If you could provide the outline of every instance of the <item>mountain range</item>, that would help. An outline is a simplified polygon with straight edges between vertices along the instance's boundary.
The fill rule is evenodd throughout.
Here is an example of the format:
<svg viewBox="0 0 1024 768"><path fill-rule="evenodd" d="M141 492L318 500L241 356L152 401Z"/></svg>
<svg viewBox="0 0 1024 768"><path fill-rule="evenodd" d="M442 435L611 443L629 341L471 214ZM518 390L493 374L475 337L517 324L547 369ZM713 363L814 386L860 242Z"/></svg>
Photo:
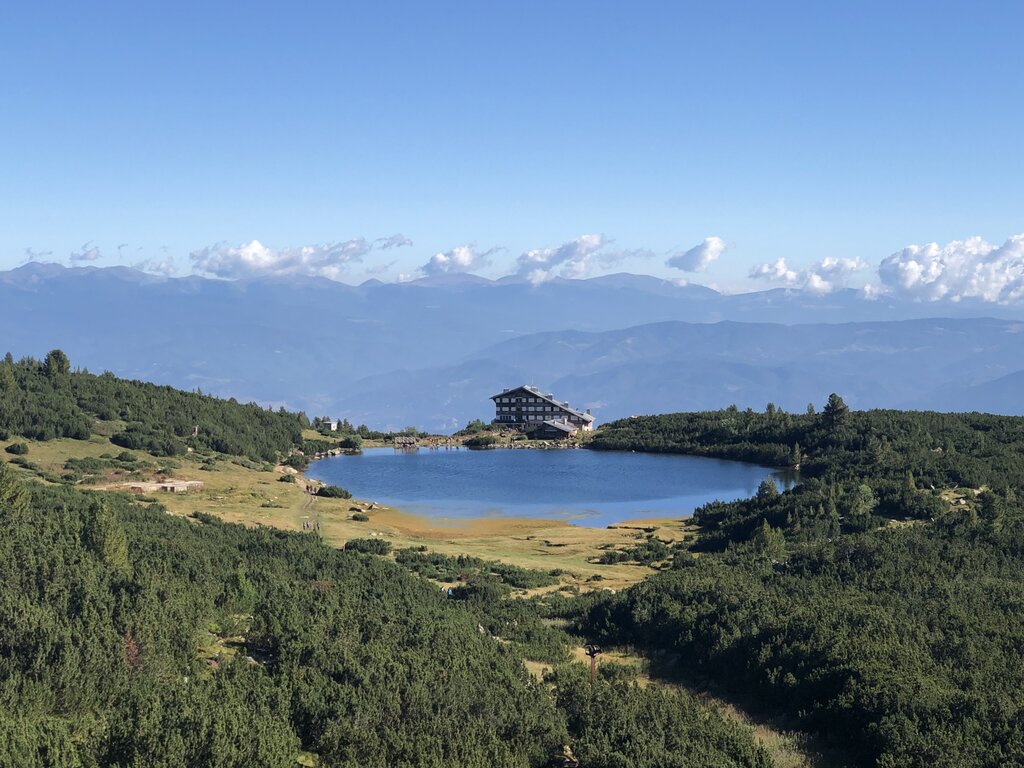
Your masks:
<svg viewBox="0 0 1024 768"><path fill-rule="evenodd" d="M74 268L34 263L0 274L0 351L39 356L55 346L65 350L75 365L269 405L282 405L383 428L455 429L470 419L491 417L490 395L508 386L531 382L595 413L600 421L636 413L738 406L763 408L767 402L798 411L836 390L854 407L906 407L1024 413L1024 309L969 301L920 303L844 290L824 295L781 289L734 295L646 276L622 274L579 280L558 279L537 285L511 278L494 281L470 275L441 276L400 284L371 281L355 286L318 278L291 276L229 281L199 277L163 278L127 268Z"/></svg>

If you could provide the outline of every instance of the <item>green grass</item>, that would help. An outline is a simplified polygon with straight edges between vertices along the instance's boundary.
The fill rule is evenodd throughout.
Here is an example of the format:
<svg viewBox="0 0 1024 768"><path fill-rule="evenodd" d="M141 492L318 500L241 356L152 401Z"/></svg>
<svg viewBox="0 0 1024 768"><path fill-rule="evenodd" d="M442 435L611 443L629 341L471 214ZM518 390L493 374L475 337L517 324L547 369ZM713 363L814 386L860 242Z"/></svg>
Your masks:
<svg viewBox="0 0 1024 768"><path fill-rule="evenodd" d="M190 454L174 458L173 478L203 481L203 489L183 494L158 494L158 501L173 514L187 516L196 511L213 514L229 522L266 526L318 535L339 548L348 540L377 534L392 542L395 549L425 545L431 550L449 555L465 554L547 572L556 568L566 571L562 586L574 586L584 591L596 589L619 589L641 580L654 571L650 568L626 563L602 565L591 562L609 547L621 548L634 545L638 527L657 526L659 537L672 540L686 536L681 521L632 521L629 527L614 529L585 528L549 520L496 518L437 520L406 514L399 509L372 505L370 501L323 498L308 495L302 475L296 475L296 483L281 483L282 468L267 471L252 464L243 467L231 458ZM120 454L123 449L111 444L105 435L117 432L115 423L100 424L96 434L86 441L64 439L42 442L14 439L0 443L3 447L13 442L28 442L30 451L25 457L43 472L59 478L68 459ZM107 477L81 487L120 491L125 477ZM169 461L136 451L132 452L150 465L150 475ZM303 528L303 522L320 523L320 530ZM364 522L351 519L355 511L370 518ZM598 574L601 580L588 580Z"/></svg>

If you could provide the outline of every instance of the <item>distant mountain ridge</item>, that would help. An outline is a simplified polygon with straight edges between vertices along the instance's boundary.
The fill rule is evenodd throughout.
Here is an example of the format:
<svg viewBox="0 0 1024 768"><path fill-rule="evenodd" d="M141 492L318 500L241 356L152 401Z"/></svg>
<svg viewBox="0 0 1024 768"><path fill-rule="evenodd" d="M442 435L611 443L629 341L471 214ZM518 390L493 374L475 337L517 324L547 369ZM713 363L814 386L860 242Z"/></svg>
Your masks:
<svg viewBox="0 0 1024 768"><path fill-rule="evenodd" d="M866 299L860 291L845 290L822 296L780 289L735 295L647 276L620 274L581 280L558 279L537 285L518 279L489 280L471 275L450 275L397 284L371 280L357 286L302 275L231 281L193 277L165 278L125 267L105 268L31 264L0 274L0 352L40 356L55 346L65 350L76 365L185 388L362 421L377 427L451 429L474 417L489 417L487 396L507 386L533 382L580 406L593 407L601 420L634 413L729 405L761 407L770 400L788 408L802 408L833 389L843 392L854 406L941 407L942 403L1017 413L1012 374L1024 370L1024 309L972 302L926 304Z"/></svg>
<svg viewBox="0 0 1024 768"><path fill-rule="evenodd" d="M483 402L489 394L510 381L536 382L605 420L641 413L717 409L730 404L761 409L769 402L799 412L831 391L840 391L854 408L887 407L941 408L953 402L958 410L986 410L1011 414L1024 413L1024 401L991 396L987 387L1012 388L1015 367L1024 367L1024 323L984 319L933 319L870 323L786 325L725 322L710 324L667 322L597 333L572 331L533 334L511 339L474 353L452 366L397 372L356 382L345 401L355 413L389 412L401 420L420 414L422 418L441 419L449 407ZM469 413L460 411L454 416L456 423Z"/></svg>

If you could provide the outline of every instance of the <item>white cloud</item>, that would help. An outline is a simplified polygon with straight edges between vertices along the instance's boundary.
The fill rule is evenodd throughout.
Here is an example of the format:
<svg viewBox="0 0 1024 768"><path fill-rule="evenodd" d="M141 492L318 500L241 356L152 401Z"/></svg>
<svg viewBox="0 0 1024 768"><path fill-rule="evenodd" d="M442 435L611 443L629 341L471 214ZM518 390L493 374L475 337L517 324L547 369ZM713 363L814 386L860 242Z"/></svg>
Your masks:
<svg viewBox="0 0 1024 768"><path fill-rule="evenodd" d="M166 257L163 259L148 259L132 264L132 268L138 270L152 274L161 275L167 277L173 276L177 270L177 265L172 257Z"/></svg>
<svg viewBox="0 0 1024 768"><path fill-rule="evenodd" d="M303 246L281 249L270 248L255 240L236 246L220 244L191 252L190 258L195 269L218 277L231 279L246 278L267 275L306 275L337 279L344 275L349 264L361 261L373 248L364 237L342 242Z"/></svg>
<svg viewBox="0 0 1024 768"><path fill-rule="evenodd" d="M517 274L535 284L543 283L557 276L576 279L588 277L597 269L608 269L628 258L649 257L653 254L647 249L626 250L609 248L611 241L601 234L586 234L555 247L535 249L522 253L517 259Z"/></svg>
<svg viewBox="0 0 1024 768"><path fill-rule="evenodd" d="M760 279L800 288L809 292L819 294L829 293L842 284L850 275L868 269L868 264L860 258L846 259L828 257L803 270L797 270L790 267L783 257L772 263L760 264L751 269L747 276L754 279Z"/></svg>
<svg viewBox="0 0 1024 768"><path fill-rule="evenodd" d="M728 246L721 238L714 236L704 238L703 242L685 251L674 254L666 261L666 265L687 272L699 272L704 271L721 256Z"/></svg>
<svg viewBox="0 0 1024 768"><path fill-rule="evenodd" d="M798 273L787 266L784 258L779 258L775 263L763 263L752 268L748 274L749 277L755 279L763 279L774 282L782 282L791 285L796 283L798 279Z"/></svg>
<svg viewBox="0 0 1024 768"><path fill-rule="evenodd" d="M878 269L880 284L875 290L914 299L928 301L946 300L957 301L968 297L995 303L1014 303L1024 299L1024 234L1018 234L997 247L977 237L954 241L940 247L937 243L909 246L883 260Z"/></svg>
<svg viewBox="0 0 1024 768"><path fill-rule="evenodd" d="M437 253L419 269L424 275L433 275L471 272L489 265L489 257L501 249L493 248L483 252L478 251L473 243L455 247L448 251Z"/></svg>
<svg viewBox="0 0 1024 768"><path fill-rule="evenodd" d="M831 257L827 257L820 262L812 267L811 271L816 274L826 277L833 278L841 278L868 269L868 263L861 258L847 259L843 259Z"/></svg>
<svg viewBox="0 0 1024 768"><path fill-rule="evenodd" d="M98 247L92 245L91 241L82 245L78 252L72 252L69 257L71 262L92 262L101 258L102 254Z"/></svg>
<svg viewBox="0 0 1024 768"><path fill-rule="evenodd" d="M545 282L558 274L559 269L570 274L585 271L588 261L608 243L602 234L589 234L578 237L573 240L556 247L530 250L521 254L517 260L518 274L525 277L534 284Z"/></svg>
<svg viewBox="0 0 1024 768"><path fill-rule="evenodd" d="M806 291L817 294L826 294L832 291L834 286L831 282L827 280L819 274L814 272L809 272L806 277L806 280L803 287Z"/></svg>

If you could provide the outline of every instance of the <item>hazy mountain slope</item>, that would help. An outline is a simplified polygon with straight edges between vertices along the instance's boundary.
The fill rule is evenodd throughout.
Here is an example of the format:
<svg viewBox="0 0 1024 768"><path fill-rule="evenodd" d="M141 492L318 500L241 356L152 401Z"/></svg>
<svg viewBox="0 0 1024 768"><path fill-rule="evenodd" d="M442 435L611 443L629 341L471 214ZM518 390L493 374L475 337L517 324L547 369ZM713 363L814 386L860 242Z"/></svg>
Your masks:
<svg viewBox="0 0 1024 768"><path fill-rule="evenodd" d="M582 280L557 279L537 286L511 277L496 281L461 274L398 284L370 281L358 287L306 276L229 282L195 277L167 279L124 268L67 268L50 264L31 264L0 274L0 352L40 356L53 347L63 348L77 365L221 395L396 426L413 423L436 428L486 414L486 397L501 387L524 380L550 387L565 378L572 401L601 403L602 412L618 414L667 401L649 394L667 384L651 379L651 366L668 362L694 394L703 387L748 394L753 405L776 397L766 369L802 371L805 382L832 381L867 405L901 396L900 403L918 402L943 385L977 385L1024 368L1019 347L1005 343L1011 334L1005 321L936 320L828 325L823 321L892 320L939 312L961 317L979 309L968 304L921 304L866 300L855 290L823 296L783 290L728 296L703 287L626 274ZM1009 317L1022 316L1020 308L985 307ZM741 369L709 368L710 361L737 363ZM690 381L689 370L705 367L705 378ZM803 400L803 390L796 387L792 399ZM581 376L599 376L584 387ZM747 365L762 372L739 374ZM620 393L611 398L612 380Z"/></svg>
<svg viewBox="0 0 1024 768"><path fill-rule="evenodd" d="M343 396L343 405L359 413L386 413L389 427L419 419L421 425L440 428L491 415L489 395L511 384L526 382L550 389L580 407L592 408L600 421L638 413L719 408L730 404L761 409L769 401L791 410L803 410L809 402L819 403L831 391L841 392L854 407L896 407L911 402L917 407L943 407L944 390L961 382L984 382L1004 375L1024 358L1024 336L1019 323L988 319L964 320L936 319L900 322L800 325L723 323L711 324L661 323L600 333L558 332L522 336L482 350L460 364L409 372L355 383ZM966 392L960 400L966 408L1011 413L1022 412L1011 400L999 401L980 388Z"/></svg>
<svg viewBox="0 0 1024 768"><path fill-rule="evenodd" d="M1008 375L989 381L968 385L947 385L928 399L929 406L943 411L972 411L976 410L1015 415L1024 415L1024 370L1020 370ZM1019 358L1015 361L1019 364L1024 362ZM914 407L919 407L915 402Z"/></svg>

